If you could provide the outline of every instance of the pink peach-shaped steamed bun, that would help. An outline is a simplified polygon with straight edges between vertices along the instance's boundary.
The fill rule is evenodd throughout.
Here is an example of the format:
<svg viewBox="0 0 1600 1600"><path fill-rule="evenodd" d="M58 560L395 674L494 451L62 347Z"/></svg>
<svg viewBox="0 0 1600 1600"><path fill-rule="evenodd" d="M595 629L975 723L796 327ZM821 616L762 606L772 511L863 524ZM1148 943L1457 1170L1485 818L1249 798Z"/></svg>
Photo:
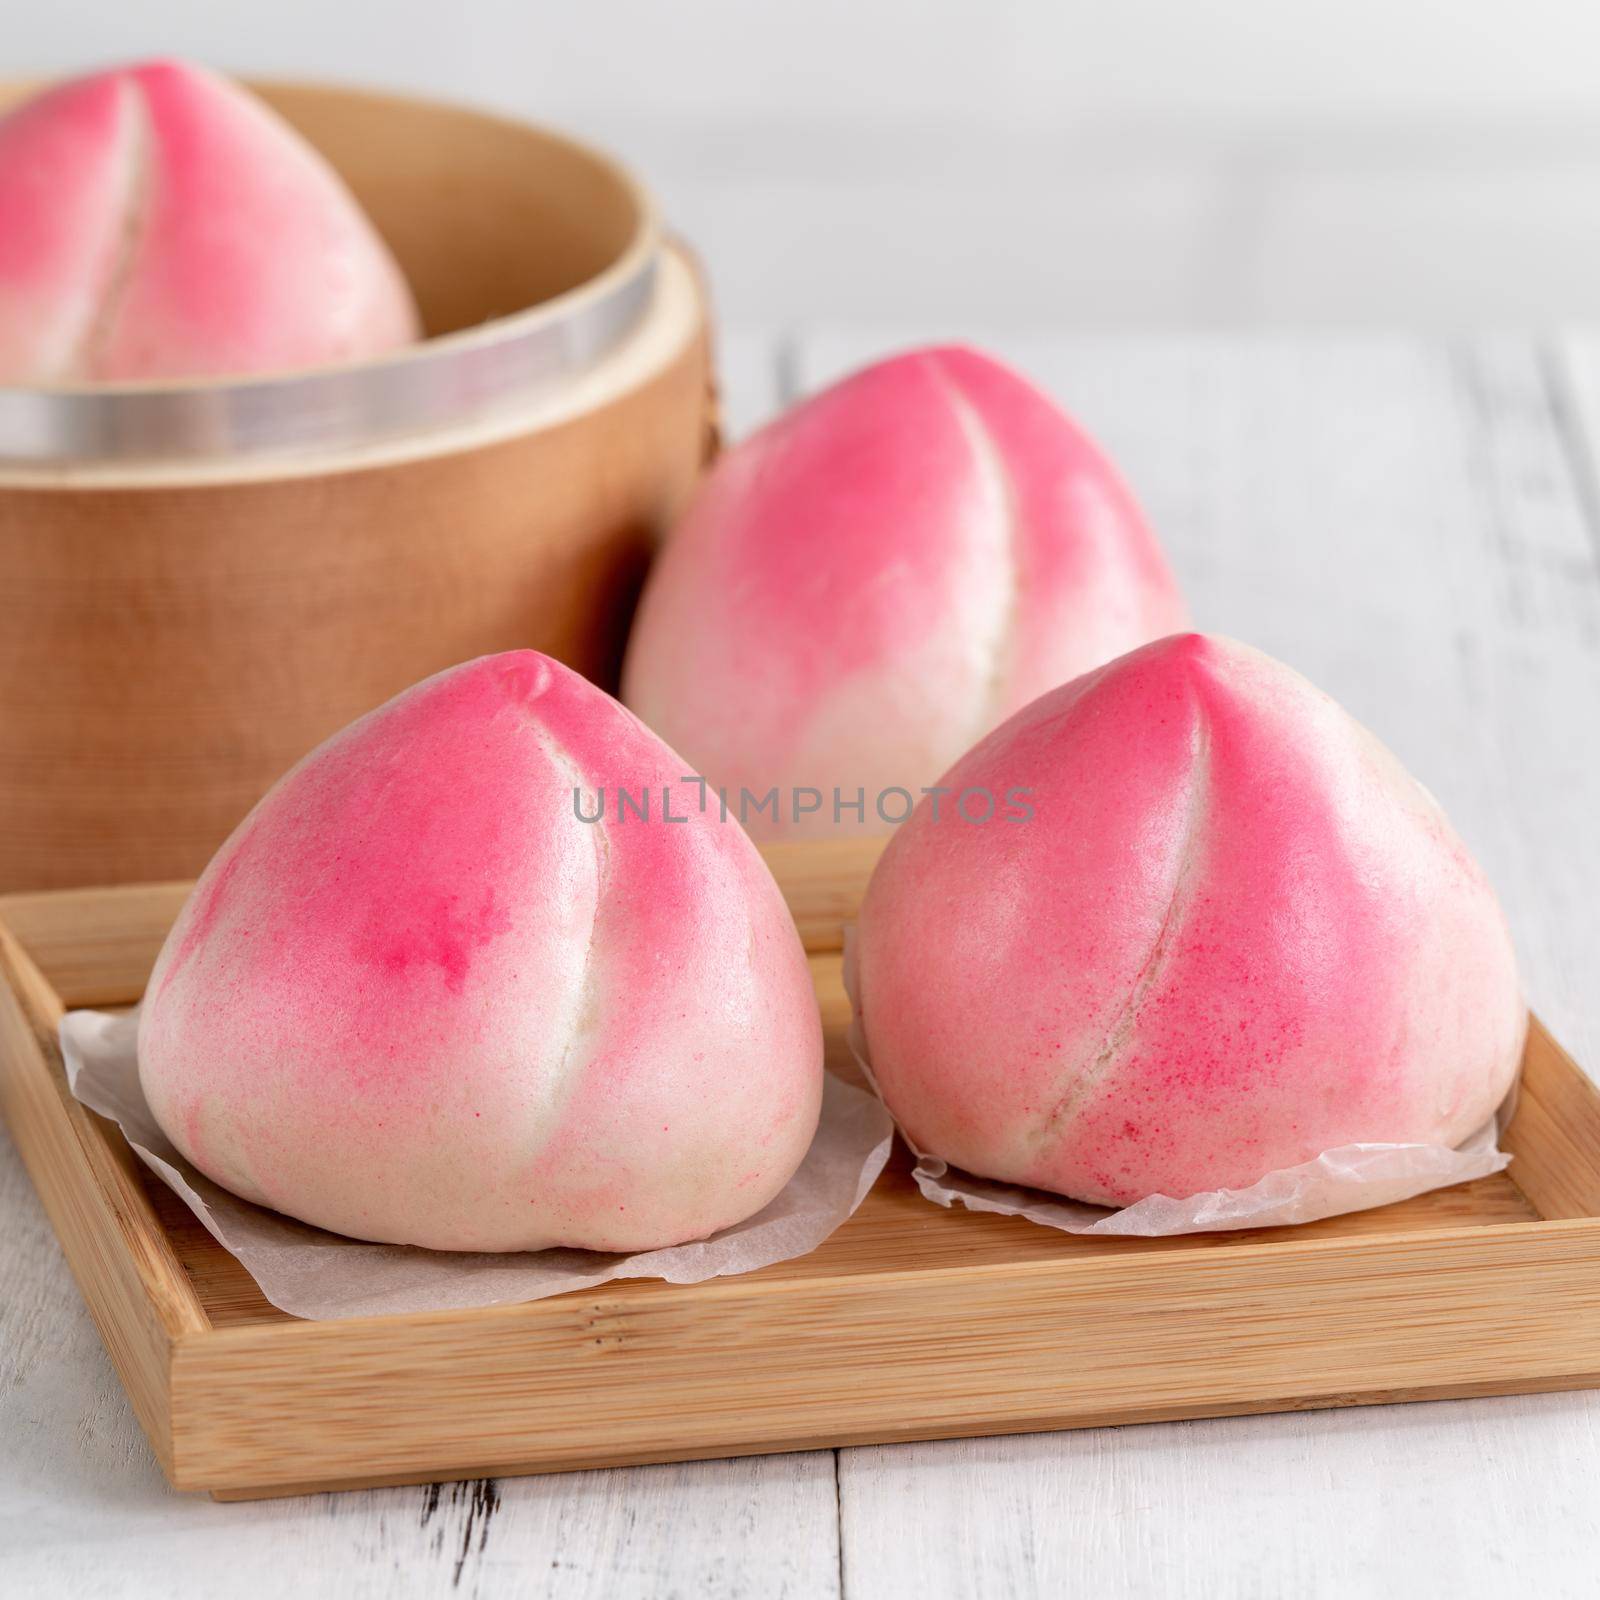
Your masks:
<svg viewBox="0 0 1600 1600"><path fill-rule="evenodd" d="M419 337L416 310L397 264L334 170L281 119L243 89L189 64L163 61L81 77L42 94L0 120L0 382L18 386L104 381L136 382L258 373L355 360L384 353Z"/></svg>
<svg viewBox="0 0 1600 1600"><path fill-rule="evenodd" d="M857 944L860 1015L872 1068L887 1103L917 1146L974 1173L1109 1205L1239 1186L1354 1141L1457 1144L1486 1121L1507 1093L1520 1059L1526 1016L1507 927L1491 888L1433 800L1368 732L1292 670L1242 645L1194 634L1157 641L1040 698L970 751L944 780L952 789L1031 790L1011 811L1030 819L973 825L926 805L893 838L864 897Z"/></svg>
<svg viewBox="0 0 1600 1600"><path fill-rule="evenodd" d="M761 1210L798 1168L817 1126L822 1084L821 1028L804 952L775 882L743 831L694 805L681 760L609 696L542 654L518 652L479 659L422 682L328 740L270 790L206 869L167 940L150 980L139 1030L140 1077L155 1116L179 1149L210 1178L248 1199L349 1236L445 1249L507 1251L558 1245L633 1251L701 1238ZM675 823L577 819L576 788L586 815L618 786L674 790Z"/></svg>
<svg viewBox="0 0 1600 1600"><path fill-rule="evenodd" d="M758 835L824 833L856 819L832 800L836 787L848 802L864 789L865 825L879 832L905 814L906 800L877 796L895 787L917 794L980 736L1043 692L1135 646L1187 624L1187 613L1163 554L1110 460L1049 399L1016 373L971 348L926 348L867 368L790 411L721 458L659 557L646 585L624 668L623 699L729 796L780 789L781 819L747 805L744 817ZM791 790L817 788L825 803L797 816Z"/></svg>

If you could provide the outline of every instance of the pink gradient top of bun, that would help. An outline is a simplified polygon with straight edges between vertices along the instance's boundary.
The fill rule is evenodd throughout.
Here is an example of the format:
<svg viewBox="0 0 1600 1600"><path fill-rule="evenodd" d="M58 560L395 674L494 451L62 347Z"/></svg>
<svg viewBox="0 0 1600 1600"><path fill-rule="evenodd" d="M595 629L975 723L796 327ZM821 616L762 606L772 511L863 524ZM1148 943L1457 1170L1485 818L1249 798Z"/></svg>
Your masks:
<svg viewBox="0 0 1600 1600"><path fill-rule="evenodd" d="M1096 445L1039 390L978 351L953 347L918 351L873 365L801 404L721 458L660 555L647 583L624 669L624 699L716 785L761 794L774 785L867 790L869 822L878 790L929 784L975 739L1042 692L1138 644L1186 624L1187 614L1163 555L1116 471ZM833 829L831 806L798 831Z"/></svg>
<svg viewBox="0 0 1600 1600"><path fill-rule="evenodd" d="M885 1099L918 1146L974 1173L1111 1205L1239 1186L1353 1141L1458 1144L1499 1106L1519 1064L1526 1020L1509 935L1493 891L1433 800L1371 735L1291 669L1233 642L1191 634L1159 640L1040 698L970 751L943 780L952 786L1029 787L1032 819L975 826L922 809L891 841L866 894L857 937L860 1006L870 1060Z"/></svg>
<svg viewBox="0 0 1600 1600"><path fill-rule="evenodd" d="M241 88L191 65L156 62L76 79L41 95L0 120L0 382L15 384L152 381L272 372L370 358L419 337L417 313L397 264L334 170L271 110Z"/></svg>
<svg viewBox="0 0 1600 1600"><path fill-rule="evenodd" d="M160 1125L202 1172L244 1197L353 1236L451 1249L512 1250L557 1245L632 1251L703 1237L760 1210L793 1175L816 1129L821 1097L821 1028L804 953L776 884L745 834L673 795L682 823L577 820L574 787L591 814L597 787L679 785L683 763L619 704L566 668L532 651L483 658L426 680L328 740L275 786L217 854L176 922L150 980L139 1036L141 1079Z"/></svg>

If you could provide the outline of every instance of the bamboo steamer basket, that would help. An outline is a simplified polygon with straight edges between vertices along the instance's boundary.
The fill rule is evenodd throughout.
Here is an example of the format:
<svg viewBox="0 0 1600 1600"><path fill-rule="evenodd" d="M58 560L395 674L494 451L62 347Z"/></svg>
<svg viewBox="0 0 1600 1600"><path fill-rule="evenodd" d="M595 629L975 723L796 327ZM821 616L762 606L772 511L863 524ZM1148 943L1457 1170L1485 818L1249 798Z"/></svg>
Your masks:
<svg viewBox="0 0 1600 1600"><path fill-rule="evenodd" d="M0 390L0 891L193 876L270 783L325 736L423 676L482 653L531 645L613 688L626 627L653 543L686 499L714 441L707 312L698 280L681 251L662 244L650 199L609 159L546 130L451 106L332 88L259 84L256 89L335 164L393 248L415 291L430 338L408 351L354 367L228 383L175 384L146 389Z"/></svg>

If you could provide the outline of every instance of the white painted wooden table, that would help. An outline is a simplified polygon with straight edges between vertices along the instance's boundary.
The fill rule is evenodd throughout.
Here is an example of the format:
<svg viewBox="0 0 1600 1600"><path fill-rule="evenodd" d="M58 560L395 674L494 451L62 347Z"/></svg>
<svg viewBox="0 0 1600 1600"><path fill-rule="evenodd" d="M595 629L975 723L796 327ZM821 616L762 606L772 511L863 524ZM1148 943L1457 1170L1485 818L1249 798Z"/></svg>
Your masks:
<svg viewBox="0 0 1600 1600"><path fill-rule="evenodd" d="M175 1496L164 1488L14 1153L0 1146L0 1594L364 1597L438 1594L595 1597L1083 1595L1592 1595L1600 1545L1600 1397L1579 1394L1392 1407L836 1452L233 1505ZM1377 731L1439 796L1498 884L1519 939L1534 1003L1582 1062L1600 1061L1600 340L1441 342L1400 337L1092 339L960 329L1032 371L1099 435L1122 462L1174 556L1202 626L1246 638L1304 670ZM723 343L730 412L741 430L784 396L930 329L793 337L734 330Z"/></svg>

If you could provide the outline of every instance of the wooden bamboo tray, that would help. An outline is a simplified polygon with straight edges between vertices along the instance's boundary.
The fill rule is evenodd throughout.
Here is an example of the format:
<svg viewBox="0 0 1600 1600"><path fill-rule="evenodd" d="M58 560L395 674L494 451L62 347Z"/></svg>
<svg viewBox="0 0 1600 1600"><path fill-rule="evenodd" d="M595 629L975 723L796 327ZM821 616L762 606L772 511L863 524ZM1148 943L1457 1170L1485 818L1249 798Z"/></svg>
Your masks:
<svg viewBox="0 0 1600 1600"><path fill-rule="evenodd" d="M686 1286L631 1280L518 1306L318 1323L285 1316L129 1151L116 1130L69 1097L54 1037L62 1007L124 1005L137 999L185 884L0 897L0 1104L151 1444L173 1485L225 1498L847 1445L1442 1397L1600 1386L1600 1095L1537 1022L1528 1041L1521 1105L1505 1142L1517 1157L1510 1172L1375 1211L1289 1229L1158 1240L1074 1238L1012 1218L941 1210L920 1198L898 1158L854 1218L812 1255L745 1276ZM845 1061L839 935L873 860L870 845L769 849L808 943L834 1065Z"/></svg>

